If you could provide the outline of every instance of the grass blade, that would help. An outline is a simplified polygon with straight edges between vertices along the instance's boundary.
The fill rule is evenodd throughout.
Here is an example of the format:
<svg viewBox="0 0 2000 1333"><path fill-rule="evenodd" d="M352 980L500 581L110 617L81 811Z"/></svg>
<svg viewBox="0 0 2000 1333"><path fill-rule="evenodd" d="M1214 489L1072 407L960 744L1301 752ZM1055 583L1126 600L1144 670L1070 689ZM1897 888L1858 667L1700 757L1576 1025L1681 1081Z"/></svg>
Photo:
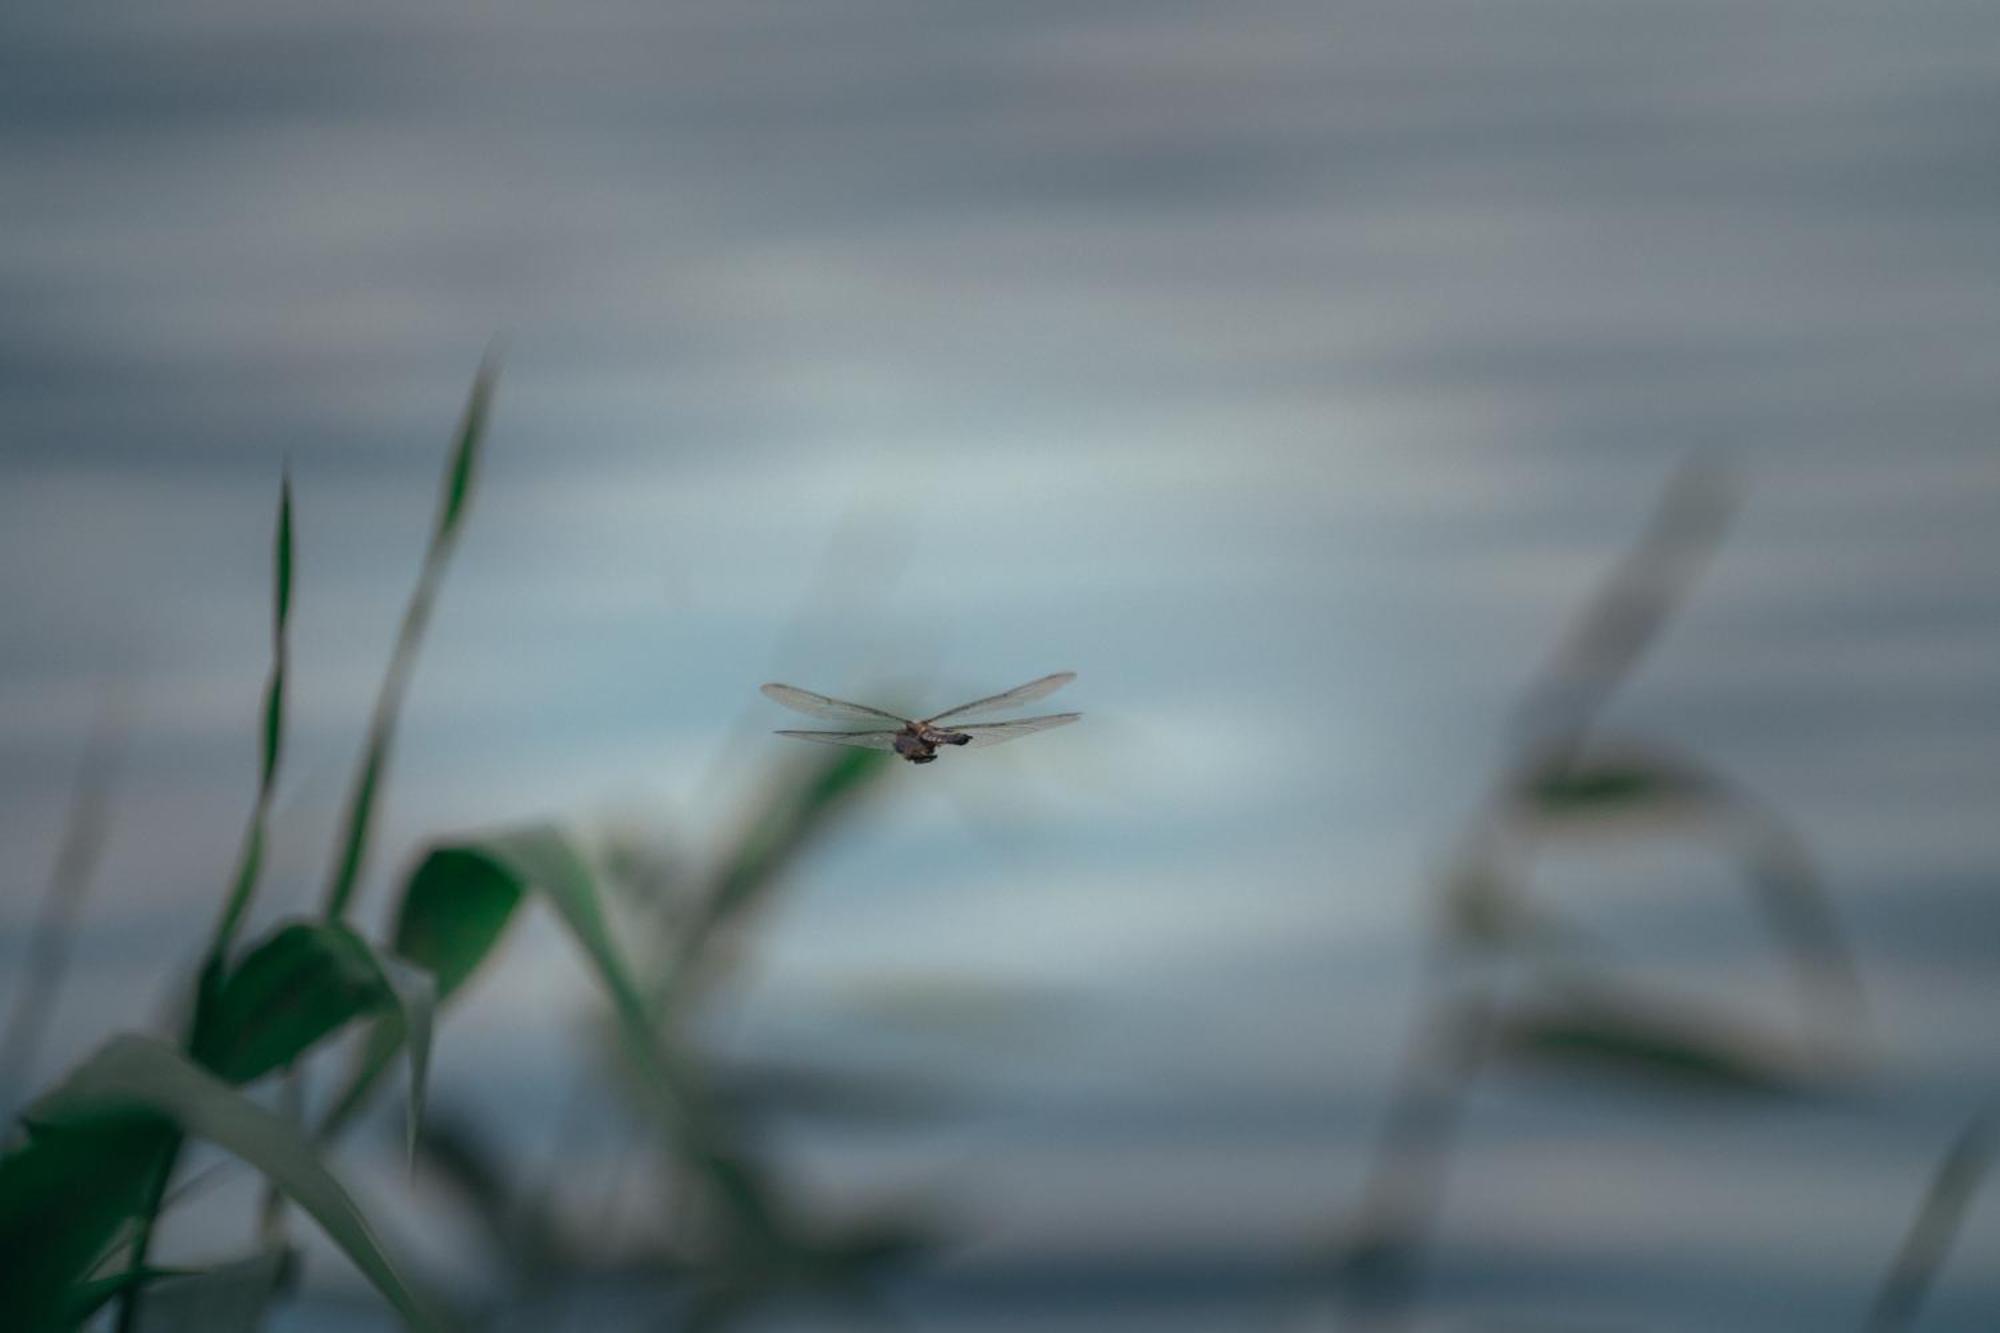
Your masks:
<svg viewBox="0 0 2000 1333"><path fill-rule="evenodd" d="M1640 540L1597 590L1537 677L1519 711L1523 730L1530 735L1580 735L1592 722L1673 617L1718 547L1736 507L1737 487L1733 473L1712 459L1698 458L1680 469Z"/></svg>
<svg viewBox="0 0 2000 1333"><path fill-rule="evenodd" d="M1493 1035L1495 1054L1523 1065L1634 1079L1690 1090L1759 1095L1795 1094L1804 1090L1799 1076L1776 1046L1752 1033L1713 1019L1697 1019L1658 1005L1643 1004L1606 992L1579 991L1558 1004L1532 1004L1498 1018Z"/></svg>
<svg viewBox="0 0 2000 1333"><path fill-rule="evenodd" d="M200 1272L163 1275L148 1287L139 1322L140 1333L255 1333L262 1325L265 1311L284 1283L294 1264L289 1250L275 1249Z"/></svg>
<svg viewBox="0 0 2000 1333"><path fill-rule="evenodd" d="M329 1171L301 1132L279 1115L253 1103L159 1039L126 1034L110 1041L56 1090L30 1110L30 1123L39 1130L96 1122L107 1116L139 1114L162 1117L186 1134L207 1139L254 1166L304 1209L414 1329L446 1329L442 1315L409 1283L346 1190Z"/></svg>
<svg viewBox="0 0 2000 1333"><path fill-rule="evenodd" d="M793 779L770 795L712 879L692 915L676 924L671 957L654 998L652 1012L656 1017L670 1010L703 979L701 974L719 938L765 903L785 871L814 839L894 764L883 754L857 749L840 749L827 758L802 765Z"/></svg>
<svg viewBox="0 0 2000 1333"><path fill-rule="evenodd" d="M275 538L273 604L273 658L261 711L259 780L257 794L238 860L232 888L216 925L209 951L209 963L217 966L226 956L251 900L262 868L267 819L282 755L287 669L287 632L293 577L293 522L289 474L282 479Z"/></svg>
<svg viewBox="0 0 2000 1333"><path fill-rule="evenodd" d="M1897 1333L1912 1326L1955 1239L1970 1204L1990 1164L1992 1151L1990 1115L1976 1115L1950 1147L1939 1165L1917 1215L1885 1279L1865 1327L1868 1333Z"/></svg>
<svg viewBox="0 0 2000 1333"><path fill-rule="evenodd" d="M442 577L471 496L498 371L497 361L490 354L478 372L441 485L437 515L415 589L405 611L391 661L376 702L364 751L349 797L336 846L335 864L327 886L324 914L330 921L344 917L366 860L376 805L390 756L398 717Z"/></svg>

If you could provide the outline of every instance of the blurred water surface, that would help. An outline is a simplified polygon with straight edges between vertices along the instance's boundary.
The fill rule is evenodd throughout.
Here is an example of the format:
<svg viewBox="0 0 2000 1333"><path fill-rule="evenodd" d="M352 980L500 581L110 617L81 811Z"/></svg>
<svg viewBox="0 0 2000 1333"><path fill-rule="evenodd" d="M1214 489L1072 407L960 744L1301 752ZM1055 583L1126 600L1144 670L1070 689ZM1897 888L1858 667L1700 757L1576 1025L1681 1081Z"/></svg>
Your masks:
<svg viewBox="0 0 2000 1333"><path fill-rule="evenodd" d="M935 1197L970 1243L903 1296L927 1328L1318 1327L1288 1268L1350 1209L1406 1031L1431 874L1490 774L1515 697L1683 457L1733 450L1749 485L1729 543L1616 714L1725 766L1795 817L1857 942L1879 1065L1861 1097L1781 1112L1598 1096L1505 1082L1475 1100L1443 1227L1437 1309L1534 1311L1640 1328L1821 1329L1855 1324L1948 1135L2000 1082L1991 1030L2000 942L2000 11L1988 3L1056 4L267 4L10 4L0 21L0 815L0 984L10 985L92 720L115 698L132 720L104 865L36 1085L110 1030L153 1015L204 936L251 792L272 496L288 459L299 501L294 724L266 914L309 906L470 370L496 329L509 353L482 489L411 697L368 904L427 834L549 812L647 825L697 859L787 754L760 680L939 706L1068 667L1081 727L903 772L801 870L717 1028L744 1058L920 1073L952 1088L950 1114L886 1126L800 1129L785 1158L828 1207ZM566 946L542 928L442 1031L434 1092L550 1171L584 1183L620 1171L621 1140L552 1134L591 1000ZM1573 870L1550 885L1646 966L1719 992L1782 1003L1778 964L1717 864L1673 855ZM1977 1205L1926 1329L1987 1329L2000 1319L2000 1210ZM317 1260L296 1328L346 1327L339 1263ZM402 1189L388 1134L349 1155L375 1200ZM387 1224L466 1270L465 1246L393 1213Z"/></svg>

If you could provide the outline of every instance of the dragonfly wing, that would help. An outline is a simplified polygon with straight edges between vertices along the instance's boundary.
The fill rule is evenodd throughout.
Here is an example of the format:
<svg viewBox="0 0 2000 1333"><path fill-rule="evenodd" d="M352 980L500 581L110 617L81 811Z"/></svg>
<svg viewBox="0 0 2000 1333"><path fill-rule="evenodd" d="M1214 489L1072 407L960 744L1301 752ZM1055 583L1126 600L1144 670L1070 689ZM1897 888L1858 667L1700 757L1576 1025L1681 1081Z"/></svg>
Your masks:
<svg viewBox="0 0 2000 1333"><path fill-rule="evenodd" d="M1081 718L1079 713L1063 713L1002 722L969 724L943 729L972 737L968 744L970 748L994 745L1033 733L1069 724Z"/></svg>
<svg viewBox="0 0 2000 1333"><path fill-rule="evenodd" d="M783 684L767 683L761 687L761 692L767 697L797 712L811 716L843 721L893 722L900 728L907 720L878 709L832 698Z"/></svg>
<svg viewBox="0 0 2000 1333"><path fill-rule="evenodd" d="M774 734L813 742L887 751L893 751L899 731L877 731L843 732L796 730L780 730Z"/></svg>
<svg viewBox="0 0 2000 1333"><path fill-rule="evenodd" d="M1022 705L1047 696L1073 680L1077 673L1065 671L1051 674L997 695L984 698L953 708L926 720L931 723L980 711L997 711Z"/></svg>

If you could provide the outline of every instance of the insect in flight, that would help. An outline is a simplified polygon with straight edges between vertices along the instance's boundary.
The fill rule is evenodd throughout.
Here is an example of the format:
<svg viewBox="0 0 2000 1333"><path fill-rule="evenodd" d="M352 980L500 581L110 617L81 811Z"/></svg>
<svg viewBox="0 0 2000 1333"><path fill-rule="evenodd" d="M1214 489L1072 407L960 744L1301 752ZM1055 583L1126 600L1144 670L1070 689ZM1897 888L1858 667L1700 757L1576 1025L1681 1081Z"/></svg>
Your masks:
<svg viewBox="0 0 2000 1333"><path fill-rule="evenodd" d="M935 761L939 746L987 746L1073 722L1082 715L1077 713L1053 714L1008 721L950 724L949 720L976 713L1010 709L1044 697L1075 679L1075 672L1059 672L920 720L906 719L885 711L832 698L783 684L767 683L761 687L762 694L795 711L818 718L872 724L868 729L844 731L781 730L775 734L815 742L891 751L916 765Z"/></svg>

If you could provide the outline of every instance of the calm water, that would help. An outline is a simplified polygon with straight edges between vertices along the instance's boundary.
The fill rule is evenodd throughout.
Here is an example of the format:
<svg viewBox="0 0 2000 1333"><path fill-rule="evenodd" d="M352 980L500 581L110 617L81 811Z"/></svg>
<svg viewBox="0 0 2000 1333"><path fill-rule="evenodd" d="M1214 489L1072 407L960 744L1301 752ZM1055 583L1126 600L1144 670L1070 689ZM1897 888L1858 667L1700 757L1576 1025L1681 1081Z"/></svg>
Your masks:
<svg viewBox="0 0 2000 1333"><path fill-rule="evenodd" d="M803 1127L784 1140L802 1189L832 1209L931 1199L970 1243L903 1294L924 1327L1325 1327L1290 1267L1350 1209L1410 1013L1429 877L1489 775L1517 692L1691 450L1733 449L1749 485L1730 543L1616 714L1726 766L1796 819L1857 942L1877 1071L1850 1103L1754 1112L1505 1081L1475 1102L1446 1217L1438 1307L1705 1330L1853 1327L1946 1138L1999 1084L2000 902L2000 11L1989 4L1054 5L216 4L14 5L0 18L0 470L0 996L9 992L85 738L107 705L131 719L110 843L36 1085L136 1014L155 1015L207 930L253 783L252 716L265 665L268 522L286 460L300 497L294 724L267 915L314 903L338 800L423 536L443 447L483 344L503 330L510 350L486 476L409 705L371 896L430 834L547 813L645 827L699 859L786 754L760 680L945 703L1068 667L1082 727L904 772L798 876L716 1027L744 1059L922 1077L942 1103L896 1124ZM536 925L441 1037L434 1094L595 1203L630 1159L604 1107L556 1134L591 998L563 941ZM1680 854L1566 863L1547 889L1662 976L1782 1007L1779 962L1717 862ZM430 1195L412 1211L386 1137L356 1143L346 1162L394 1231L469 1286L482 1280L471 1235ZM1987 1329L2000 1317L2000 1206L1975 1207L1927 1329ZM336 1258L317 1259L298 1328L381 1325ZM177 1243L198 1258L234 1242L236 1221Z"/></svg>

